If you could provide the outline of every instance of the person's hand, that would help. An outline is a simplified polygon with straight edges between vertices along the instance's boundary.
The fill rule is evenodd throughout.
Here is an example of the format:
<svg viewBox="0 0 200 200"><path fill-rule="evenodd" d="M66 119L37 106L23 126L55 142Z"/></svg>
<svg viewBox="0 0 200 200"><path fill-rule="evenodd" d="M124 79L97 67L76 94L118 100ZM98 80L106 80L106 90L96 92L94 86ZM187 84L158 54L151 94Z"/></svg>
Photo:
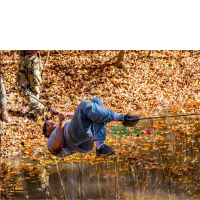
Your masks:
<svg viewBox="0 0 200 200"><path fill-rule="evenodd" d="M64 121L67 116L67 113L65 112L59 112L59 119L60 121Z"/></svg>
<svg viewBox="0 0 200 200"><path fill-rule="evenodd" d="M52 108L51 110L51 114L54 115L59 115L60 112L58 108L54 107L56 108Z"/></svg>
<svg viewBox="0 0 200 200"><path fill-rule="evenodd" d="M68 112L66 113L68 118L71 119L73 118L74 112Z"/></svg>
<svg viewBox="0 0 200 200"><path fill-rule="evenodd" d="M125 127L133 127L139 122L140 118L140 116L136 115L132 115L126 114L124 118L124 122L123 120L122 123Z"/></svg>

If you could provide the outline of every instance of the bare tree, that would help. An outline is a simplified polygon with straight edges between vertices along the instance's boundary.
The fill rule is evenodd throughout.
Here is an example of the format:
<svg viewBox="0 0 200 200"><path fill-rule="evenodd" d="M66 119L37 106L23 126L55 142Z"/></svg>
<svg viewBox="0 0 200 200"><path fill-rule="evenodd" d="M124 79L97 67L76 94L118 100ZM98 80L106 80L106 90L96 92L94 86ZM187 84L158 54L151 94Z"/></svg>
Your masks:
<svg viewBox="0 0 200 200"><path fill-rule="evenodd" d="M117 62L117 67L122 68L123 68L124 56L126 51L124 50L120 50Z"/></svg>

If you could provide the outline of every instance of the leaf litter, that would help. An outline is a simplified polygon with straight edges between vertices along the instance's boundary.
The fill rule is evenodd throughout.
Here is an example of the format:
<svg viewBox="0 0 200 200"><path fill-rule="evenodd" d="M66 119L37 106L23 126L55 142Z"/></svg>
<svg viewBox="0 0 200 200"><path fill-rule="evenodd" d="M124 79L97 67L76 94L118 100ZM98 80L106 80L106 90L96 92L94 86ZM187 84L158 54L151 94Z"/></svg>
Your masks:
<svg viewBox="0 0 200 200"><path fill-rule="evenodd" d="M137 169L139 174L155 170L164 174L167 184L173 179L174 192L177 185L181 184L192 198L199 198L199 176L198 172L200 160L199 155L199 137L200 133L199 116L181 117L174 119L154 120L149 124L148 120L139 123L137 127L144 134L131 134L134 130L130 128L126 135L112 134L112 127L122 126L115 122L108 124L108 135L106 143L116 149L116 155L106 158L96 158L94 150L86 154L76 154L62 159L58 159L50 154L46 147L46 140L41 134L43 119L36 122L27 119L28 109L28 102L21 97L12 85L4 81L8 100L7 107L12 121L9 125L2 123L1 130L1 152L2 156L1 163L1 191L11 197L14 191L22 189L21 180L18 174L26 174L25 180L30 180L34 183L42 180L42 171L56 165L56 163L84 163L88 165L106 165L108 170L100 171L102 177L108 178L123 177L132 170ZM125 67L122 69L115 67L119 51L50 51L50 58L43 74L43 82L41 86L41 101L52 107L58 107L62 110L73 111L82 100L97 97L101 98L105 107L119 113L125 113L138 114L144 117L164 115L168 113L178 114L183 113L199 112L200 95L199 79L200 75L199 58L200 51L126 51L125 58ZM11 83L16 83L17 66L19 57L16 51L3 51L2 71ZM152 175L146 181L139 180L133 185L144 190L156 187L156 196L163 192L155 185L160 185L162 180L155 181L153 185L149 186ZM6 161L13 158L20 161L20 168ZM168 198L174 193L168 188ZM95 173L91 171L89 178L95 177ZM46 51L41 51L43 57ZM58 171L51 171L48 175ZM50 113L45 113L46 118Z"/></svg>

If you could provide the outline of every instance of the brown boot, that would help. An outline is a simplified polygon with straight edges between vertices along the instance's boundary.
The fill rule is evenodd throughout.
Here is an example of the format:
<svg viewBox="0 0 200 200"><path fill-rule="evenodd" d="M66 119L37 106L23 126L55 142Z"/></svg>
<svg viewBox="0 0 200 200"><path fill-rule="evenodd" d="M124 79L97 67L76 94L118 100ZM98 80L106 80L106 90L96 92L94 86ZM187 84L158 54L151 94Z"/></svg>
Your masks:
<svg viewBox="0 0 200 200"><path fill-rule="evenodd" d="M3 121L7 123L10 123L11 121L11 119L9 117L5 107L2 107L1 110L1 116Z"/></svg>

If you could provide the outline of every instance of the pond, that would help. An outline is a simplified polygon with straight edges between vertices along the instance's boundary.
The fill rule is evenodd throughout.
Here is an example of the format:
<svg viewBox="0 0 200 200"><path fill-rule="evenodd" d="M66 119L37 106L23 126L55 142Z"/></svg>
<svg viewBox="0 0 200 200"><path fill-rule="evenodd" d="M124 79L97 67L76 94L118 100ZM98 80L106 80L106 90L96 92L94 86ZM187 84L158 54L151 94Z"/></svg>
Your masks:
<svg viewBox="0 0 200 200"><path fill-rule="evenodd" d="M107 157L96 157L94 148L92 152L85 154L75 154L60 160L50 155L45 146L40 146L40 151L35 151L33 146L26 146L18 156L7 160L1 164L1 199L5 199L9 198L16 199L192 199L200 199L200 158L199 154L200 140L200 120L198 116L191 116L187 117L182 117L140 121L135 128L128 128L122 127L118 122L112 122L108 127L107 145L115 148L117 154Z"/></svg>

